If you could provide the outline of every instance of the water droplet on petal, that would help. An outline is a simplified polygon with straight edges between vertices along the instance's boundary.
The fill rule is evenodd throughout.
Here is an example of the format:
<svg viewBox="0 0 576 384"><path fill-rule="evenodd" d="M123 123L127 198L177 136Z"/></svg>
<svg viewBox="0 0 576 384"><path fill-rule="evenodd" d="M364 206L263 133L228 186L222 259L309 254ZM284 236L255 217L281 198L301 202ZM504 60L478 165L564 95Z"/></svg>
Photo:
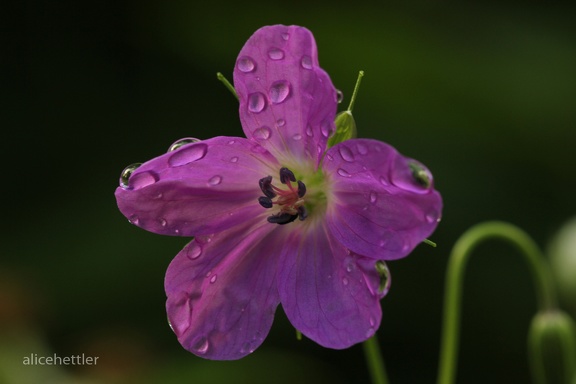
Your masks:
<svg viewBox="0 0 576 384"><path fill-rule="evenodd" d="M205 157L207 153L208 149L207 145L203 143L196 143L198 144L189 145L180 149L180 150L175 151L168 161L169 165L172 167L182 166L201 159Z"/></svg>
<svg viewBox="0 0 576 384"><path fill-rule="evenodd" d="M372 327L370 327L366 332L365 336L367 337L365 338L369 338L373 336L375 332L375 329Z"/></svg>
<svg viewBox="0 0 576 384"><path fill-rule="evenodd" d="M216 274L214 275L210 278L210 283L215 283L217 279L217 275Z"/></svg>
<svg viewBox="0 0 576 384"><path fill-rule="evenodd" d="M300 134L294 134L293 137L294 140L300 140L302 139L302 135Z"/></svg>
<svg viewBox="0 0 576 384"><path fill-rule="evenodd" d="M329 161L333 161L333 157L331 155L327 154L326 153L326 157Z"/></svg>
<svg viewBox="0 0 576 384"><path fill-rule="evenodd" d="M222 181L222 177L218 175L215 175L208 180L208 184L212 186L214 186L219 185Z"/></svg>
<svg viewBox="0 0 576 384"><path fill-rule="evenodd" d="M120 180L120 186L123 188L128 188L129 186L129 181L130 177L135 170L139 167L140 167L142 163L133 163L125 168L121 173Z"/></svg>
<svg viewBox="0 0 576 384"><path fill-rule="evenodd" d="M258 140L265 140L269 139L271 135L271 131L268 127L264 126L263 127L256 129L253 133L253 137Z"/></svg>
<svg viewBox="0 0 576 384"><path fill-rule="evenodd" d="M183 146L188 144L200 142L202 140L195 138L191 137L187 137L176 141L169 147L168 152L171 152L176 150L182 147Z"/></svg>
<svg viewBox="0 0 576 384"><path fill-rule="evenodd" d="M368 153L368 149L364 144L360 143L357 144L357 149L360 154L362 155L366 155Z"/></svg>
<svg viewBox="0 0 576 384"><path fill-rule="evenodd" d="M129 183L130 187L136 190L146 187L155 183L159 180L158 175L151 171L145 171L145 172L134 174L130 179Z"/></svg>
<svg viewBox="0 0 576 384"><path fill-rule="evenodd" d="M369 319L370 326L373 327L374 327L376 323L375 319L371 316Z"/></svg>
<svg viewBox="0 0 576 384"><path fill-rule="evenodd" d="M248 109L249 111L254 113L258 113L262 112L265 108L266 106L266 102L265 97L262 93L258 92L257 92L250 94L248 97Z"/></svg>
<svg viewBox="0 0 576 384"><path fill-rule="evenodd" d="M227 141L229 142L226 144L231 145L235 144L235 140L229 140L231 141Z"/></svg>
<svg viewBox="0 0 576 384"><path fill-rule="evenodd" d="M273 48L268 51L268 55L270 59L275 60L279 60L283 59L285 55L283 50L277 48Z"/></svg>
<svg viewBox="0 0 576 384"><path fill-rule="evenodd" d="M203 354L207 353L207 352L209 348L209 342L207 338L205 337L200 337L193 345L192 349L198 354L204 355Z"/></svg>
<svg viewBox="0 0 576 384"><path fill-rule="evenodd" d="M310 137L313 137L313 130L311 126L309 124L306 129L306 135Z"/></svg>
<svg viewBox="0 0 576 384"><path fill-rule="evenodd" d="M301 66L305 69L312 69L312 60L310 56L306 55L303 55L301 59Z"/></svg>
<svg viewBox="0 0 576 384"><path fill-rule="evenodd" d="M192 260L194 260L198 258L202 253L202 247L195 241L194 240L189 248L188 246L187 253L187 257Z"/></svg>
<svg viewBox="0 0 576 384"><path fill-rule="evenodd" d="M388 291L390 287L391 283L390 272L387 265L384 261L380 260L375 263L375 267L379 275L379 282L378 291L379 295L385 295Z"/></svg>
<svg viewBox="0 0 576 384"><path fill-rule="evenodd" d="M339 152L343 159L348 162L352 162L355 160L353 152L346 146L342 145L340 145L339 150Z"/></svg>
<svg viewBox="0 0 576 384"><path fill-rule="evenodd" d="M342 168L339 168L337 171L338 174L343 177L351 177L351 174L349 172Z"/></svg>
<svg viewBox="0 0 576 384"><path fill-rule="evenodd" d="M414 160L399 157L396 161L391 171L391 182L398 187L407 191L423 194L428 192L432 185L432 175L428 169L422 164Z"/></svg>
<svg viewBox="0 0 576 384"><path fill-rule="evenodd" d="M342 91L338 90L336 90L336 101L339 105L343 100L344 96Z"/></svg>
<svg viewBox="0 0 576 384"><path fill-rule="evenodd" d="M388 180L384 177L382 175L379 179L380 183L383 185L388 186L389 184Z"/></svg>
<svg viewBox="0 0 576 384"><path fill-rule="evenodd" d="M247 56L242 56L244 57L239 58L237 62L237 66L240 71L246 73L248 73L254 71L256 67L255 63L251 58Z"/></svg>
<svg viewBox="0 0 576 384"><path fill-rule="evenodd" d="M331 135L332 131L332 125L333 123L329 120L324 120L321 124L321 132L323 136L327 138Z"/></svg>
<svg viewBox="0 0 576 384"><path fill-rule="evenodd" d="M288 41L290 37L291 36L287 33L282 33L281 36L283 40Z"/></svg>
<svg viewBox="0 0 576 384"><path fill-rule="evenodd" d="M285 126L286 122L284 119L278 119L276 123L278 127L282 127Z"/></svg>
<svg viewBox="0 0 576 384"><path fill-rule="evenodd" d="M235 163L237 163L239 159L237 156L235 156L231 158L230 161L230 162Z"/></svg>
<svg viewBox="0 0 576 384"><path fill-rule="evenodd" d="M269 91L269 95L271 102L276 104L284 102L290 93L290 84L286 81L277 81L272 84Z"/></svg>
<svg viewBox="0 0 576 384"><path fill-rule="evenodd" d="M350 273L356 270L356 265L354 259L351 257L346 257L344 261L344 265L347 272Z"/></svg>
<svg viewBox="0 0 576 384"><path fill-rule="evenodd" d="M165 219L161 219L159 220L162 227L166 227L167 225L167 221Z"/></svg>
<svg viewBox="0 0 576 384"><path fill-rule="evenodd" d="M349 284L349 282L348 278L344 277L342 280L343 285L345 285L345 286Z"/></svg>
<svg viewBox="0 0 576 384"><path fill-rule="evenodd" d="M136 215L132 215L128 220L130 224L137 225L138 225L139 221L139 219Z"/></svg>
<svg viewBox="0 0 576 384"><path fill-rule="evenodd" d="M371 191L369 197L371 203L374 204L377 202L377 193L375 191Z"/></svg>
<svg viewBox="0 0 576 384"><path fill-rule="evenodd" d="M425 218L428 223L433 223L441 221L439 215L435 212L431 212L431 213L426 214Z"/></svg>

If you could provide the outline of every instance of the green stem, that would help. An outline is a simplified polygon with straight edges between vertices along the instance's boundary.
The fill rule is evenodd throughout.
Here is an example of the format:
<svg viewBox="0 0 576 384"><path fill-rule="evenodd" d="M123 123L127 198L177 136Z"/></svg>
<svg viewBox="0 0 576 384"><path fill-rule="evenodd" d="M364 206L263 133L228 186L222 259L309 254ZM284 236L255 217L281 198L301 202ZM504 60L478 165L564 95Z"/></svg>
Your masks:
<svg viewBox="0 0 576 384"><path fill-rule="evenodd" d="M540 309L553 309L556 304L553 282L551 274L540 250L531 238L523 231L517 227L503 222L485 222L471 228L461 236L454 246L449 261L446 277L444 303L443 324L438 377L437 384L453 384L456 373L458 346L462 291L464 270L469 256L476 246L483 241L490 238L500 238L513 243L525 258L532 273L536 286L536 292Z"/></svg>
<svg viewBox="0 0 576 384"><path fill-rule="evenodd" d="M363 347L368 367L372 380L372 384L387 384L388 380L385 369L384 363L378 342L376 334L370 338L363 343Z"/></svg>
<svg viewBox="0 0 576 384"><path fill-rule="evenodd" d="M360 70L358 75L356 84L355 85L351 99L349 106L347 110L350 112L352 112L357 95L357 93L359 89L361 81L364 75L364 71Z"/></svg>
<svg viewBox="0 0 576 384"><path fill-rule="evenodd" d="M217 73L217 79L222 82L229 91L235 96L238 101L239 99L238 95L236 92L234 88L231 84L222 73L218 72Z"/></svg>

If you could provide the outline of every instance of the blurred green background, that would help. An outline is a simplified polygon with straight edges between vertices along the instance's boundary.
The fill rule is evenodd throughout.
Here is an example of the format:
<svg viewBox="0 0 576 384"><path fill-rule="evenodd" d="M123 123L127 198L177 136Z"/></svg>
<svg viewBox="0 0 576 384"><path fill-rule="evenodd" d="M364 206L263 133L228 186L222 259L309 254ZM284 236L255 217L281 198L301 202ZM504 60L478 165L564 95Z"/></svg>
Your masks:
<svg viewBox="0 0 576 384"><path fill-rule="evenodd" d="M344 351L325 350L307 339L299 342L280 309L268 339L253 355L236 362L207 362L183 350L168 326L164 308L163 277L168 263L188 240L149 234L129 224L117 210L113 194L121 170L130 163L147 160L164 152L174 140L188 136L242 135L236 101L214 76L220 70L231 80L235 58L247 38L260 26L277 23L306 25L315 34L321 64L345 96L342 110L347 105L359 70L366 72L354 112L360 135L387 141L406 155L419 159L432 170L445 202L443 220L433 238L439 247L420 246L409 258L389 263L393 279L392 290L382 302L384 317L378 334L392 384L434 382L438 355L444 272L449 251L459 235L476 222L492 219L507 220L527 230L543 248L563 223L575 215L576 178L576 27L573 6L474 1L458 4L443 1L399 2L350 2L341 6L330 2L212 2L196 6L190 1L34 1L14 2L0 6L0 106L3 221L0 242L0 383L360 383L369 381L360 345ZM526 347L528 325L536 307L532 282L525 264L510 246L496 242L481 246L470 264L465 284L461 349L458 377L460 383L523 383L529 381ZM31 353L100 356L96 366L68 367L26 367L21 360Z"/></svg>

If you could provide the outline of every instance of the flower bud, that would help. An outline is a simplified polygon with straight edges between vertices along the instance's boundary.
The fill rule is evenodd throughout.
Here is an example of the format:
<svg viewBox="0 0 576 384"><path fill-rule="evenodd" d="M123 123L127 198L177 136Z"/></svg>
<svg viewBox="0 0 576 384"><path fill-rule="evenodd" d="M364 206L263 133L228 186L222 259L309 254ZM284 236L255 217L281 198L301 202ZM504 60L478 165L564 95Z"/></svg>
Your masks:
<svg viewBox="0 0 576 384"><path fill-rule="evenodd" d="M576 317L576 217L563 226L551 243L549 253L553 275L556 282L560 300L573 317Z"/></svg>
<svg viewBox="0 0 576 384"><path fill-rule="evenodd" d="M355 121L351 111L347 110L337 114L335 121L336 130L333 136L329 139L328 143L328 147L331 147L341 142L351 139L356 138L357 133Z"/></svg>
<svg viewBox="0 0 576 384"><path fill-rule="evenodd" d="M528 348L534 383L539 384L573 384L576 379L576 332L574 323L570 317L565 313L559 310L551 310L539 313L533 318L529 332Z"/></svg>

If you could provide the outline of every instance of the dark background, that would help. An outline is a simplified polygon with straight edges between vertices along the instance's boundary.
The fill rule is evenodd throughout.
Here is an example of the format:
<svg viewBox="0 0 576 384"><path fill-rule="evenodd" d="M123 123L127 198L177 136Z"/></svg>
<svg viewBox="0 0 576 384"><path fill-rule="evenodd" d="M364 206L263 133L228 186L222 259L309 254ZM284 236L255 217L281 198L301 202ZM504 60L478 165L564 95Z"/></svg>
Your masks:
<svg viewBox="0 0 576 384"><path fill-rule="evenodd" d="M321 64L345 96L342 110L348 103L359 69L366 72L354 111L360 137L378 138L429 166L446 203L442 222L432 238L439 247L420 246L409 258L389 263L393 279L392 290L382 302L384 314L379 336L391 383L430 383L436 380L444 274L451 246L468 227L483 220L502 219L521 226L544 248L561 225L575 214L576 121L576 27L573 7L531 2L522 5L511 2L413 2L409 5L353 2L338 7L332 2L211 2L195 7L191 1L22 1L0 6L0 93L2 230L0 236L0 383L269 383L368 382L361 346L342 351L325 350L308 340L298 341L280 309L268 339L253 355L236 362L207 362L183 350L165 321L163 281L166 265L188 240L151 235L129 224L117 210L113 194L121 170L130 163L144 161L164 152L174 140L188 136L242 135L235 98L215 79L218 70L231 79L236 56L247 38L260 26L277 23L306 25L316 36ZM458 381L464 383L529 382L525 335L536 305L531 278L523 260L509 246L496 242L480 246L466 276ZM68 367L23 367L22 358L31 354L100 356L96 366Z"/></svg>

